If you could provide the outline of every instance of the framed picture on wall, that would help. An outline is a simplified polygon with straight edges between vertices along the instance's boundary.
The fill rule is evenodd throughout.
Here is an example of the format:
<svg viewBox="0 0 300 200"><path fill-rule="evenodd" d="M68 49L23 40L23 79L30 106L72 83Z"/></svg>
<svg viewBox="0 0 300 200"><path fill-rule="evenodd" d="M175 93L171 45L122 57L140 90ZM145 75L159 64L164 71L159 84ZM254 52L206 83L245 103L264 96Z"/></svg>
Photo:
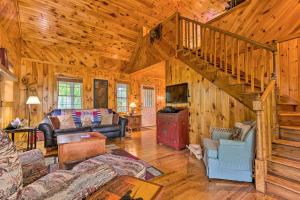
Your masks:
<svg viewBox="0 0 300 200"><path fill-rule="evenodd" d="M94 79L94 108L108 108L108 80Z"/></svg>

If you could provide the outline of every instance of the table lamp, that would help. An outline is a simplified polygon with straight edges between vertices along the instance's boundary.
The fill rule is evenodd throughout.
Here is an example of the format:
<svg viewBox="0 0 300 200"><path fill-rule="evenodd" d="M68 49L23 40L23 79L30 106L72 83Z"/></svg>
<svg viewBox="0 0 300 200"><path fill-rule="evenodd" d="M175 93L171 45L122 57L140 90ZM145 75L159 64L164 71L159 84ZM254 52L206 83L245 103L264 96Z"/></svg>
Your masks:
<svg viewBox="0 0 300 200"><path fill-rule="evenodd" d="M132 104L131 102L129 106L130 108L130 114L133 115L136 107L137 107L135 103L136 102L132 102Z"/></svg>
<svg viewBox="0 0 300 200"><path fill-rule="evenodd" d="M26 103L29 107L29 114L28 125L30 128L31 114L31 105L36 105L40 104L40 101L38 97L36 96L29 96L26 102Z"/></svg>

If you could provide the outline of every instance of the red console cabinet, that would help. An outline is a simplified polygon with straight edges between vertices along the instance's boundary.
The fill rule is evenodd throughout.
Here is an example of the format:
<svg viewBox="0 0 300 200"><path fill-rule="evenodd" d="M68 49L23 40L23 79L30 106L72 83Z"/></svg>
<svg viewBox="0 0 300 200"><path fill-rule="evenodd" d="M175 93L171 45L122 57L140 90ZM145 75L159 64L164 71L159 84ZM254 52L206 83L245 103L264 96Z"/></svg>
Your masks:
<svg viewBox="0 0 300 200"><path fill-rule="evenodd" d="M174 113L157 113L157 143L163 144L176 149L176 150L180 150L186 147L189 143L189 122L188 124L189 119L188 108L184 108L179 111L180 112Z"/></svg>

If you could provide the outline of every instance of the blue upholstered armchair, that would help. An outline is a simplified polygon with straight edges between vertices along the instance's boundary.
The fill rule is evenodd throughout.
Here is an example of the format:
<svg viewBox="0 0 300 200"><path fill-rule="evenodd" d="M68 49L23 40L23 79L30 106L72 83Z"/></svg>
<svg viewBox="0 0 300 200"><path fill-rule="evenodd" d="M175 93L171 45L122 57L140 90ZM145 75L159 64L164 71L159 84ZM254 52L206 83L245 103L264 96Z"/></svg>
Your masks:
<svg viewBox="0 0 300 200"><path fill-rule="evenodd" d="M229 140L230 135L234 133L234 129L216 128L211 128L211 139L205 138L203 142L204 144L204 162L206 166L207 175L209 178L224 179L239 181L252 182L252 174L254 154L255 142L256 127L257 126L253 125L246 135L244 141Z"/></svg>

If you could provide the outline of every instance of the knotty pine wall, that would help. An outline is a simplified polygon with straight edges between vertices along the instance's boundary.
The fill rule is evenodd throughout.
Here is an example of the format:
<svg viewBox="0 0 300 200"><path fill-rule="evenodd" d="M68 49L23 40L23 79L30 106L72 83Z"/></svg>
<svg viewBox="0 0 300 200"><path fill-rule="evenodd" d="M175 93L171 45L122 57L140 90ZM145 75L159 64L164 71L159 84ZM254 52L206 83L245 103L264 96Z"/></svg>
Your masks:
<svg viewBox="0 0 300 200"><path fill-rule="evenodd" d="M295 99L296 100L300 101L300 38L295 38L297 39L294 39L282 42L279 45L280 65L280 91L281 95L284 95L289 96Z"/></svg>
<svg viewBox="0 0 300 200"><path fill-rule="evenodd" d="M21 47L20 40L20 32L19 28L18 21L17 7L16 0L1 0L0 3L0 48L6 48L8 52L8 56L9 60L12 65L14 71L17 71L19 65L20 65L21 54L20 45ZM12 81L5 81L0 75L0 101L4 102L5 106L0 107L0 128L5 127L15 116L15 114L13 106L15 95L13 91L17 83L13 83Z"/></svg>
<svg viewBox="0 0 300 200"><path fill-rule="evenodd" d="M183 63L179 60L175 58L172 58L166 62L166 85L178 84L181 83L188 82L189 86L189 95L188 104L172 105L175 106L188 106L190 115L189 124L190 122L190 130L189 135L191 143L200 143L203 138L211 137L209 131L211 126L216 127L233 127L234 123L238 121L243 121L252 119L256 119L254 113L248 108L218 88L217 87L188 66Z"/></svg>
<svg viewBox="0 0 300 200"><path fill-rule="evenodd" d="M142 84L155 85L158 94L157 109L159 109L164 106L163 102L160 100L160 96L164 94L165 91L164 80L158 80L151 78L144 77L143 80L140 76L134 77L128 74L113 71L101 70L98 68L58 64L50 64L40 61L34 61L26 59L22 59L21 67L19 75L20 80L25 77L29 80L31 93L30 91L28 95L38 95L42 105L32 106L32 123L37 124L42 120L46 113L47 113L57 106L57 83L56 79L58 75L64 75L70 77L82 78L83 82L83 108L88 109L93 108L93 79L101 79L108 80L109 86L108 93L109 99L108 106L116 111L116 101L115 97L116 91L116 82L124 82L129 84L129 103L133 101L137 102L138 109L136 110L140 111L140 88ZM25 103L27 98L25 87L22 83L17 90L19 94L19 98L16 103L18 112L18 116L27 118L27 107Z"/></svg>

